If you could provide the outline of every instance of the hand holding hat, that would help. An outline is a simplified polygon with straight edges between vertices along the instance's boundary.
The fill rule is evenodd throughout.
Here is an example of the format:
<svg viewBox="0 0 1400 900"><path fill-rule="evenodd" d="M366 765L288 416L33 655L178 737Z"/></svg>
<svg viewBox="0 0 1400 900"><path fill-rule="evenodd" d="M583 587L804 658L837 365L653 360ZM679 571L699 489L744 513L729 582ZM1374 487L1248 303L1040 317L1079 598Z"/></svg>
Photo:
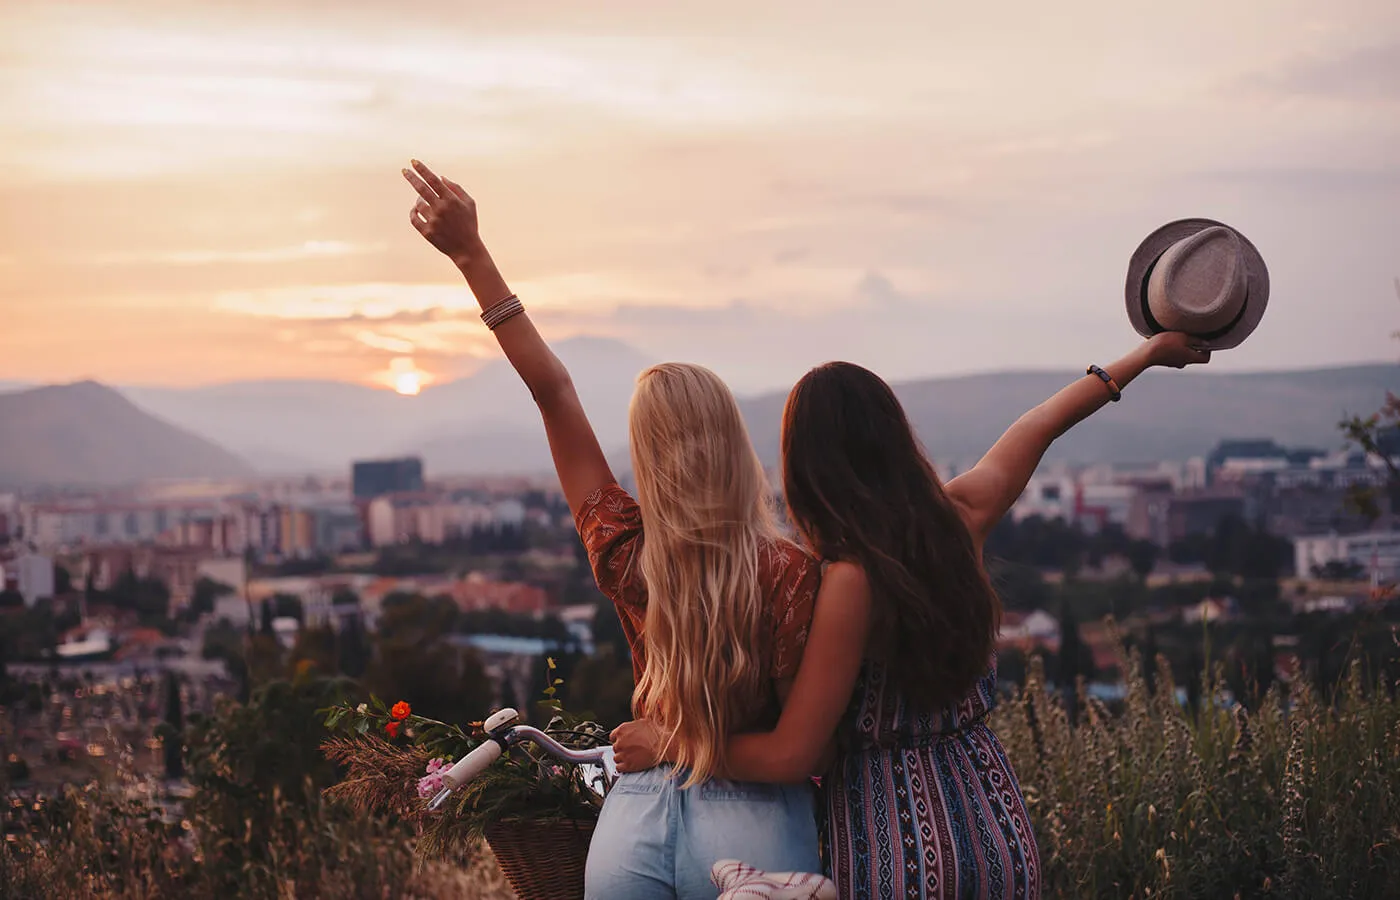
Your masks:
<svg viewBox="0 0 1400 900"><path fill-rule="evenodd" d="M1150 366L1176 368L1183 368L1188 365L1209 363L1211 356L1211 351L1205 343L1195 336L1182 332L1164 332L1149 338L1147 345L1147 361Z"/></svg>
<svg viewBox="0 0 1400 900"><path fill-rule="evenodd" d="M1209 219L1184 219L1164 225L1146 238L1131 257L1125 290L1127 311L1134 328L1146 338L1174 331L1192 336L1191 345L1205 350L1228 349L1239 346L1257 327L1268 305L1269 275L1261 255L1249 240L1231 227Z"/></svg>

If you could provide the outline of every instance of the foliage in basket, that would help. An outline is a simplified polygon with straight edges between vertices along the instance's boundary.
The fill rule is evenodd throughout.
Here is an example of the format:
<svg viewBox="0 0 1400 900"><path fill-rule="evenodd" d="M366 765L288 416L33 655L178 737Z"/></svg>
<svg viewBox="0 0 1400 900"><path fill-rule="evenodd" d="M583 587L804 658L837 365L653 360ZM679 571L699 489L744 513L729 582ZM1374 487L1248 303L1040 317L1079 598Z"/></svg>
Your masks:
<svg viewBox="0 0 1400 900"><path fill-rule="evenodd" d="M490 824L505 820L554 821L596 819L601 804L576 765L558 762L532 747L516 746L433 813L426 806L441 785L441 772L485 740L480 721L469 724L468 729L413 714L408 703L401 701L389 706L372 694L368 703L336 705L323 710L326 727L337 735L321 744L325 755L348 768L346 779L327 789L326 796L344 801L361 810L399 815L418 821L422 832L416 848L424 856L463 855L476 844ZM549 718L544 730L561 743L579 750L607 744L608 730L564 709L556 694L560 680L554 677L555 661L549 659L549 686L537 708Z"/></svg>

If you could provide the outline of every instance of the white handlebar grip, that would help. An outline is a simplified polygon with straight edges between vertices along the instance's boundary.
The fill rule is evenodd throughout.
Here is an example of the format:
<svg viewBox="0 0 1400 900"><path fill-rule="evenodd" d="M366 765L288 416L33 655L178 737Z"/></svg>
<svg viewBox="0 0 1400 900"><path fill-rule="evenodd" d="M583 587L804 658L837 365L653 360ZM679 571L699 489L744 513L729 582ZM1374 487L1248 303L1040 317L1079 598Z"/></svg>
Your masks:
<svg viewBox="0 0 1400 900"><path fill-rule="evenodd" d="M445 787L454 790L469 782L479 775L502 755L502 746L493 739L474 749L452 766L443 776L442 780Z"/></svg>

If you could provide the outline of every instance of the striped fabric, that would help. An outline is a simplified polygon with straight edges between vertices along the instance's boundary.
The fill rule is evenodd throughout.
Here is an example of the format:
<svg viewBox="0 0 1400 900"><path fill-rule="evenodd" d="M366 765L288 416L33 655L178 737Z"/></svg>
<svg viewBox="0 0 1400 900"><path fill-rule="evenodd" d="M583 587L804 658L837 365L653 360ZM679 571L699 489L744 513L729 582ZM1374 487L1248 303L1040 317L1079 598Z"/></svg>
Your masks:
<svg viewBox="0 0 1400 900"><path fill-rule="evenodd" d="M1000 743L984 721L995 704L995 666L962 701L935 713L915 713L904 706L878 664L867 662L858 684L841 752L826 782L830 871L843 900L885 900L889 898L945 898L1001 900L1035 900L1041 892L1038 850L1019 785Z"/></svg>
<svg viewBox="0 0 1400 900"><path fill-rule="evenodd" d="M720 892L718 900L837 900L835 885L823 875L808 873L768 873L736 860L719 860L711 868L711 879Z"/></svg>

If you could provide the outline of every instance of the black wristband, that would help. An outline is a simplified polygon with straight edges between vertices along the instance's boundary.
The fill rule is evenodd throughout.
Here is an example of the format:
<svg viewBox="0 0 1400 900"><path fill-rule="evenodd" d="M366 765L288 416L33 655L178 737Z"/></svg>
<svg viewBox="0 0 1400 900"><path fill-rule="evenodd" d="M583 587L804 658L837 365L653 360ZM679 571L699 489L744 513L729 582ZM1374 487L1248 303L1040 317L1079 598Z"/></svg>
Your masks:
<svg viewBox="0 0 1400 900"><path fill-rule="evenodd" d="M1086 370L1086 374L1096 376L1103 381L1110 391L1110 398L1112 402L1118 402L1121 398L1121 391L1116 383L1106 371L1097 365L1090 365Z"/></svg>

